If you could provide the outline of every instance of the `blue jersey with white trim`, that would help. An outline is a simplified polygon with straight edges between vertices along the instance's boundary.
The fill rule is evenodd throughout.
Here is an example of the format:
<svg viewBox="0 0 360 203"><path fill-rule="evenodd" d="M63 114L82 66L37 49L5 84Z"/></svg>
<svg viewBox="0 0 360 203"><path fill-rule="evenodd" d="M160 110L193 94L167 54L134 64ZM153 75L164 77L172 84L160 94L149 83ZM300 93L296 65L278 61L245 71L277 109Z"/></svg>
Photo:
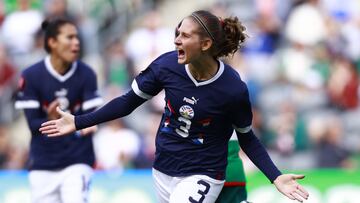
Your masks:
<svg viewBox="0 0 360 203"><path fill-rule="evenodd" d="M225 179L225 172L227 157L227 152L228 142L234 129L240 132L248 132L250 129L252 118L251 106L246 85L241 79L238 73L228 65L219 60L219 68L217 74L210 79L205 81L198 81L194 79L189 70L187 65L177 64L177 52L169 52L161 56L149 65L149 67L140 73L135 79L132 84L133 91L139 96L143 98L148 99L157 94L163 89L165 90L165 110L156 137L156 155L154 164L154 168L162 172L171 176L186 176L194 174L203 174L221 180Z"/></svg>
<svg viewBox="0 0 360 203"><path fill-rule="evenodd" d="M94 153L91 135L81 137L76 133L70 135L57 137L48 137L40 133L38 129L43 122L48 120L48 116L46 110L49 104L55 100L59 101L60 108L75 115L79 115L94 109L102 104L102 99L98 94L96 76L92 69L80 61L74 62L68 71L63 75L58 74L52 66L50 62L50 55L43 60L31 66L23 71L19 86L19 90L15 104L16 109L23 109L32 135L28 165L30 169L43 170L49 170L60 169L76 163L84 163L93 166L94 162Z"/></svg>

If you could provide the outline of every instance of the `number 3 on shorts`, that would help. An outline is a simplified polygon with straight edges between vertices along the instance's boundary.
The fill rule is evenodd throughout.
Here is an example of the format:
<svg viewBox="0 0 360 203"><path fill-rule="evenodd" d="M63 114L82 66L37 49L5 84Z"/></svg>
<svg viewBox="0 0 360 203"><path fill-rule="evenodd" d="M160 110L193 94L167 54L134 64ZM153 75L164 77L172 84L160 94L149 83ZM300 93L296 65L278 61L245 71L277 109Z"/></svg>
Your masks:
<svg viewBox="0 0 360 203"><path fill-rule="evenodd" d="M204 187L206 188L202 190L198 190L198 194L202 195L201 196L199 200L194 200L190 195L189 200L192 203L202 203L205 198L205 195L209 192L210 186L211 185L203 180L199 180L197 183L200 185L206 186Z"/></svg>

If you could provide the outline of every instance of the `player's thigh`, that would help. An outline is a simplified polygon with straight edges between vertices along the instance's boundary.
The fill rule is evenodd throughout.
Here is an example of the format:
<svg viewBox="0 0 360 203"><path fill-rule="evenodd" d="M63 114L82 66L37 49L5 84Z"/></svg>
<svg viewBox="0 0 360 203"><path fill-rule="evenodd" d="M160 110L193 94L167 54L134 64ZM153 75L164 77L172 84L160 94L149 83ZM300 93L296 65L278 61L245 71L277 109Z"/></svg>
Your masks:
<svg viewBox="0 0 360 203"><path fill-rule="evenodd" d="M56 172L39 170L36 170L29 172L29 179L31 198L31 202L36 203L60 203L61 201L59 191L60 186L61 182L59 178L59 176L60 172Z"/></svg>
<svg viewBox="0 0 360 203"><path fill-rule="evenodd" d="M172 189L172 187L173 177L167 175L155 169L152 169L152 174L155 188L156 194L158 201L158 203L168 203L169 201L170 193Z"/></svg>
<svg viewBox="0 0 360 203"><path fill-rule="evenodd" d="M170 199L169 203L182 203L186 202L197 203L214 203L220 192L223 186L223 181L214 180L206 176L200 176L194 175L196 176L191 176L183 179L178 183L170 195Z"/></svg>
<svg viewBox="0 0 360 203"><path fill-rule="evenodd" d="M85 164L77 164L70 166L65 169L63 175L63 180L61 186L61 198L63 203L84 203L88 202L89 190L90 181L93 174L93 171L91 167Z"/></svg>

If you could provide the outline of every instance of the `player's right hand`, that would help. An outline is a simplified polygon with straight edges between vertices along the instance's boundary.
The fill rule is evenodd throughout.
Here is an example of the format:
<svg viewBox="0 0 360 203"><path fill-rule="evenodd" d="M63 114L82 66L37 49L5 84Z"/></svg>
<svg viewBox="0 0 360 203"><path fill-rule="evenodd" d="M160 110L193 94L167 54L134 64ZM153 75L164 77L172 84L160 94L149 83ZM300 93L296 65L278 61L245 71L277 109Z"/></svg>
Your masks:
<svg viewBox="0 0 360 203"><path fill-rule="evenodd" d="M61 117L60 118L55 120L51 120L41 124L41 126L39 130L41 133L50 137L67 135L68 134L74 132L76 129L74 120L74 116L72 114L62 111L58 106L56 109L57 113L59 113Z"/></svg>

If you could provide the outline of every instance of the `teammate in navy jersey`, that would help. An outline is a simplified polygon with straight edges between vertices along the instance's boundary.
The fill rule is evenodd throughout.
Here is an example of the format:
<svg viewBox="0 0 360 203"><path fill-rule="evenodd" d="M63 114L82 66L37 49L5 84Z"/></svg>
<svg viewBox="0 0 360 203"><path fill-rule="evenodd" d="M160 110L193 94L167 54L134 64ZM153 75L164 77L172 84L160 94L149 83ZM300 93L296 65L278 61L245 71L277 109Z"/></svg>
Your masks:
<svg viewBox="0 0 360 203"><path fill-rule="evenodd" d="M153 167L153 176L159 202L182 203L186 202L197 203L214 203L224 183L227 160L228 142L235 128L239 142L242 149L275 186L282 193L291 199L297 200L301 202L308 197L308 192L295 180L305 177L302 175L282 174L273 163L268 154L251 130L252 114L247 87L237 72L217 58L233 54L245 40L244 28L236 17L221 19L206 11L196 11L182 20L176 30L175 44L177 51L166 53L156 59L134 79L131 90L124 95L114 99L98 110L84 115L72 115L57 108L61 118L43 123L40 131L49 137L61 136L80 129L128 115L135 109L164 89L165 93L165 104L163 116L156 137L156 152Z"/></svg>
<svg viewBox="0 0 360 203"><path fill-rule="evenodd" d="M96 130L96 126L90 126L80 131L74 132L62 137L50 137L42 136L38 129L43 122L61 117L55 108L59 106L65 111L76 115L80 115L91 111L102 104L102 99L98 96L96 76L90 67L77 59L79 52L79 42L77 29L73 23L65 19L55 19L51 21L44 21L42 25L44 32L44 45L48 55L42 60L24 70L20 82L20 88L15 106L19 109L23 109L32 135L28 162L30 171L29 180L31 189L32 201L38 203L49 202L54 203L87 202L89 181L93 172L92 168L95 159L91 134Z"/></svg>

